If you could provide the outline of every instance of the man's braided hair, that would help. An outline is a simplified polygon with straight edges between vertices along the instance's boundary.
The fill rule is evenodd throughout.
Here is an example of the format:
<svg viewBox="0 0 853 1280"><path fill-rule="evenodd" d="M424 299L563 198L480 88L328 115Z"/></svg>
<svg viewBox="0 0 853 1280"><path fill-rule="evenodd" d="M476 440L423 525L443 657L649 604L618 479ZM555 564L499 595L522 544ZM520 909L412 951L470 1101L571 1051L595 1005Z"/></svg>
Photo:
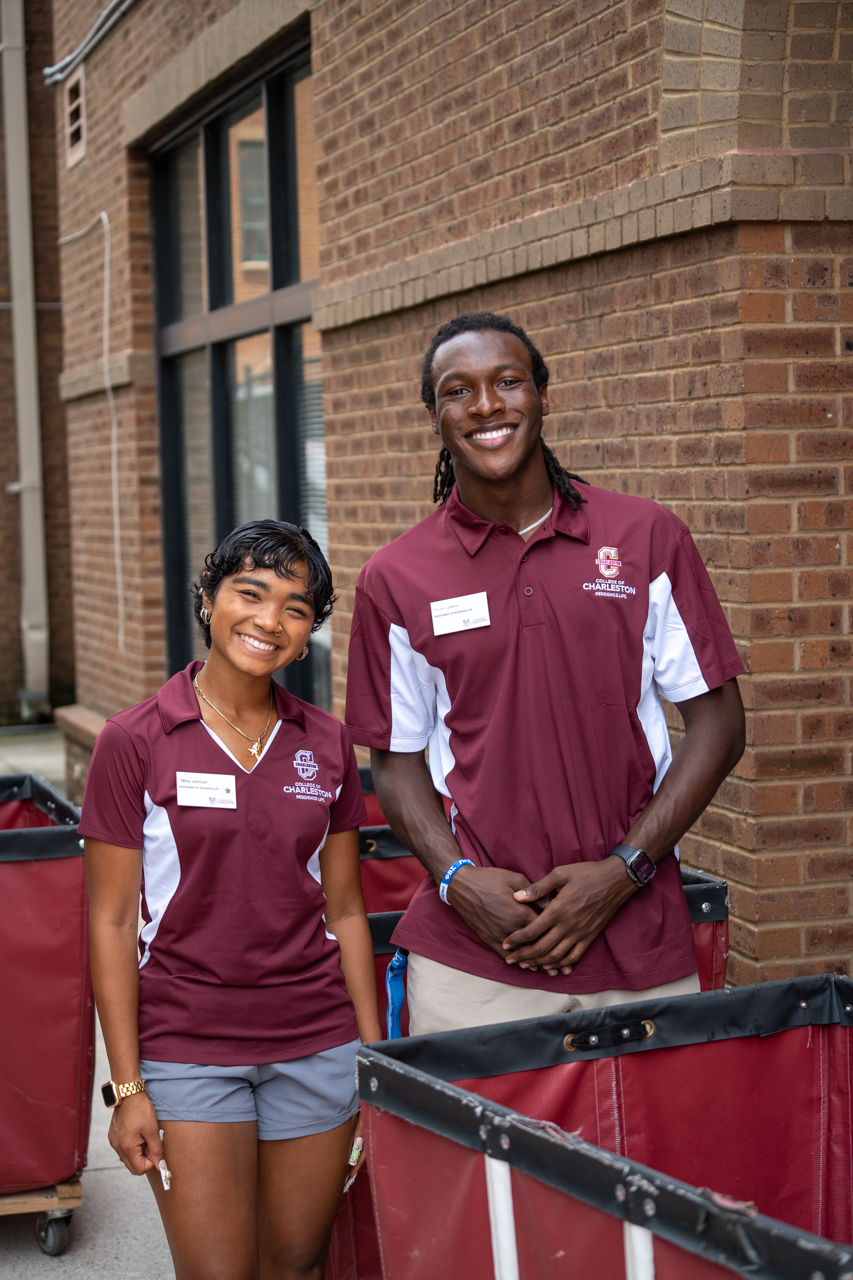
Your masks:
<svg viewBox="0 0 853 1280"><path fill-rule="evenodd" d="M506 317L488 312L462 314L441 326L434 336L423 360L421 393L424 404L431 408L435 403L435 394L432 382L432 366L437 349L449 340L464 332L493 331L508 333L518 338L530 353L533 380L537 390L549 381L549 371L540 352L523 329L516 325ZM550 448L540 440L547 474L563 499L569 502L575 511L585 501L572 482L589 483L563 468ZM456 482L451 454L445 445L441 447L436 467L434 485L433 502L443 505L447 501Z"/></svg>

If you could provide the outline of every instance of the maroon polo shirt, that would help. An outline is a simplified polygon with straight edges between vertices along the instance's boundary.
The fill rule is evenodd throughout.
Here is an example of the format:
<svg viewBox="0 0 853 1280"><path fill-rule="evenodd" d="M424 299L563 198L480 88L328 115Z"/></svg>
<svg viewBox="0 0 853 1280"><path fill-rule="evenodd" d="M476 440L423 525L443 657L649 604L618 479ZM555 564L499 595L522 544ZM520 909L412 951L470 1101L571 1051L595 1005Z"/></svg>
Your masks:
<svg viewBox="0 0 853 1280"><path fill-rule="evenodd" d="M355 828L367 817L350 736L337 719L274 685L278 721L257 764L250 773L204 724L191 681L203 664L196 662L170 679L156 696L111 718L99 735L87 779L80 833L110 844L143 851L143 879L139 1025L141 1058L185 1063L243 1065L292 1060L356 1039L358 1026L342 974L338 942L326 931L318 855L328 834Z"/></svg>
<svg viewBox="0 0 853 1280"><path fill-rule="evenodd" d="M648 805L672 758L661 697L677 702L705 693L744 671L719 603L686 525L649 500L584 486L587 502L576 512L555 492L553 515L525 543L510 526L481 519L463 506L455 488L447 504L373 556L358 579L350 647L346 721L356 742L383 750L428 753L436 789L452 799L451 821L463 855L478 865L506 868L538 881L556 866L604 858ZM566 992L647 988L685 976L697 969L691 930L675 853L663 857L655 878L620 910L568 977L531 973L507 964L478 939L452 908L442 903L432 879L423 881L393 938L399 945L454 968L499 981Z"/></svg>

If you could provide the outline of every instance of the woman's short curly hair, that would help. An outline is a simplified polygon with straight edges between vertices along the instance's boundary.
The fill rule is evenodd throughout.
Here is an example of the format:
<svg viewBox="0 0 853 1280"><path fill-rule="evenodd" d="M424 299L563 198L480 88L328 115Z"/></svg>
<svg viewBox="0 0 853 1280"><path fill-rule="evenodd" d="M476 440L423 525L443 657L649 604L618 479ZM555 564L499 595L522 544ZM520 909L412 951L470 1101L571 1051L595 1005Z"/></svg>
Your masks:
<svg viewBox="0 0 853 1280"><path fill-rule="evenodd" d="M308 587L312 595L315 615L312 631L317 631L330 616L336 599L330 569L322 550L306 529L284 521L262 520L241 525L226 536L214 551L207 555L204 569L191 587L194 615L204 636L206 645L210 647L210 627L202 620L203 592L213 601L224 579L245 569L272 569L281 578L292 578L297 571L308 568Z"/></svg>

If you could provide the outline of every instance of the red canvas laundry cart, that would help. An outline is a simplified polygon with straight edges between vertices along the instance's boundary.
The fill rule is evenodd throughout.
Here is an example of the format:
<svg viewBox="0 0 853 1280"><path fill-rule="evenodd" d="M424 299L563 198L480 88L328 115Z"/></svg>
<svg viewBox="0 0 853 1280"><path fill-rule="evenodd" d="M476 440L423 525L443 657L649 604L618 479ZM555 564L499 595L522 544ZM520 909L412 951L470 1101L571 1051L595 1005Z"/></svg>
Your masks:
<svg viewBox="0 0 853 1280"><path fill-rule="evenodd" d="M0 1026L0 1214L34 1213L39 1246L52 1256L64 1251L71 1214L83 1202L79 1176L86 1162L94 1070L94 1004L90 982L85 871L82 843L77 834L78 810L35 774L0 777Z"/></svg>
<svg viewBox="0 0 853 1280"><path fill-rule="evenodd" d="M387 1013L386 971L396 948L389 940L403 912L426 872L387 826L373 790L370 769L360 769L368 814L367 823L360 832L362 882L374 946L380 1013L383 1023ZM326 1280L382 1280L382 1270L369 1180L362 1175L342 1201L334 1231ZM703 990L719 989L723 986L728 955L728 899L726 883L707 875L682 869L682 880L693 927L700 981ZM402 1036L408 1035L408 1014L404 1002L400 1019Z"/></svg>
<svg viewBox="0 0 853 1280"><path fill-rule="evenodd" d="M366 1110L366 1138L384 1280L721 1280L733 1274L765 1280L850 1280L853 1275L853 1080L853 981L832 974L449 1033L387 1041L358 1051L359 1090Z"/></svg>

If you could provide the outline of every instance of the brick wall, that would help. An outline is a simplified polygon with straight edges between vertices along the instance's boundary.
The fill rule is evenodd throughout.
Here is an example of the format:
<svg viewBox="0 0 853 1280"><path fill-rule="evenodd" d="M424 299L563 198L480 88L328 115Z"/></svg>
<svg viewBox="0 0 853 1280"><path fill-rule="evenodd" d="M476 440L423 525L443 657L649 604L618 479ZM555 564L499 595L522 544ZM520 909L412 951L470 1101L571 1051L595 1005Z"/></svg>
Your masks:
<svg viewBox="0 0 853 1280"><path fill-rule="evenodd" d="M326 2L312 14L314 86L319 125L318 176L321 185L322 279L327 284L536 212L622 186L657 170L657 134L662 16L658 0L617 3L519 0L511 4L423 3L401 7L389 1L365 7Z"/></svg>
<svg viewBox="0 0 853 1280"><path fill-rule="evenodd" d="M545 432L562 459L600 485L655 497L687 520L707 561L747 667L748 752L683 847L691 863L724 873L732 885L734 981L848 966L853 955L844 805L850 801L849 604L849 472L843 467L853 422L853 322L848 313L850 171L848 157L851 5L717 0L527 0L475 3L320 0L311 13L318 158L321 289L315 313L322 335L332 560L342 599L333 621L335 706L341 711L354 578L370 553L429 512L435 445L418 399L420 357L437 324L466 308L510 312L539 341L552 368L552 408ZM153 692L164 674L158 471L146 163L122 147L119 107L233 2L168 7L163 0L140 0L86 63L90 147L85 162L61 177L61 232L67 234L106 207L115 233L112 352L134 371L117 390L128 653L116 652L106 400L79 376L99 355L100 233L63 251L63 298L75 324L64 335L69 426L79 701L104 714ZM98 4L57 3L57 57L72 49L94 20Z"/></svg>
<svg viewBox="0 0 853 1280"><path fill-rule="evenodd" d="M86 60L87 151L84 159L67 171L62 157L59 174L60 235L66 236L89 223L103 208L109 216L112 240L112 283L110 305L110 351L129 372L116 390L122 567L125 595L126 630L125 651L119 649L110 485L110 418L101 385L103 242L100 226L83 240L61 249L61 284L66 323L63 336L64 380L67 386L68 456L75 619L77 699L84 706L107 715L155 693L165 677L165 638L161 549L159 441L154 354L155 343L150 204L147 157L124 148L121 104L173 56L231 8L237 0L202 0L191 5L173 5L164 0L140 0ZM56 2L55 61L72 51L89 31L103 5L98 0ZM55 104L57 124L61 131L62 95L59 88Z"/></svg>
<svg viewBox="0 0 853 1280"><path fill-rule="evenodd" d="M668 0L662 75L660 162L662 168L737 148L761 152L779 148L838 149L850 146L853 126L853 81L850 74L853 51L853 3L781 3L776 0ZM805 154L798 158L800 183L841 185L846 157L839 155ZM812 216L801 211L793 216Z"/></svg>
<svg viewBox="0 0 853 1280"><path fill-rule="evenodd" d="M849 754L853 723L849 693L851 580L849 530L851 470L843 465L853 449L853 358L847 352L853 243L849 226L751 226L688 235L484 289L409 312L324 335L332 554L343 592L334 620L336 709L343 711L345 655L355 576L368 555L432 509L431 489L436 450L418 395L420 357L435 327L464 308L509 312L540 343L552 371L551 407L545 433L563 461L598 485L660 500L690 525L714 580L750 676L741 682L748 711L748 743L744 758L682 848L689 863L727 877L733 890L732 981L744 981L829 969L847 972L853 943L850 909L849 807L853 797ZM681 721L673 707L670 720L677 739Z"/></svg>
<svg viewBox="0 0 853 1280"><path fill-rule="evenodd" d="M536 337L553 371L547 435L561 458L595 484L655 498L686 519L709 566L749 674L741 683L748 710L748 752L682 849L690 863L727 876L733 890L732 981L849 967L851 956L849 822L851 779L849 499L852 410L843 397L853 375L848 295L850 224L822 219L846 217L850 195L849 136L852 6L672 0L665 5L521 5L460 12L458 33L441 4L422 4L398 24L382 6L358 19L343 5L322 6L314 18L321 185L321 296L332 556L344 590L333 628L336 709L343 710L346 644L355 576L369 554L429 511L435 447L418 395L420 356L437 324L463 310L489 308L510 313ZM632 149L633 171L605 151L628 130L619 110L639 92L644 105L631 129L657 122ZM749 187L736 206L712 194L727 183ZM487 155L484 142L497 110L502 124ZM610 101L615 65L624 73ZM524 145L503 143L513 127Z"/></svg>

